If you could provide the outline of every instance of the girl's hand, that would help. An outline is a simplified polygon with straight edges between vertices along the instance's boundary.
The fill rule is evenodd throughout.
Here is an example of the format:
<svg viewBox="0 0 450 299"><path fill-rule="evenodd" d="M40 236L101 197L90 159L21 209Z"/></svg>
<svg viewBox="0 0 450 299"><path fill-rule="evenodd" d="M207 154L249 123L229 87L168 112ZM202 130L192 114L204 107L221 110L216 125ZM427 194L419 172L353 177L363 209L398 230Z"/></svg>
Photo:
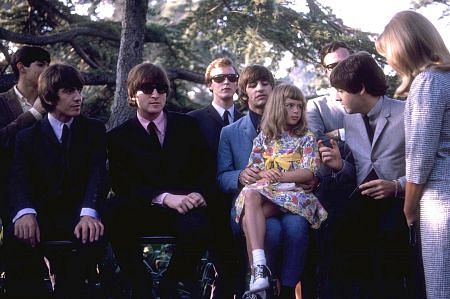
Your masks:
<svg viewBox="0 0 450 299"><path fill-rule="evenodd" d="M273 183L279 182L279 181L281 177L281 172L276 169L269 169L267 170L262 170L259 174L261 178L269 180L268 181L268 182Z"/></svg>

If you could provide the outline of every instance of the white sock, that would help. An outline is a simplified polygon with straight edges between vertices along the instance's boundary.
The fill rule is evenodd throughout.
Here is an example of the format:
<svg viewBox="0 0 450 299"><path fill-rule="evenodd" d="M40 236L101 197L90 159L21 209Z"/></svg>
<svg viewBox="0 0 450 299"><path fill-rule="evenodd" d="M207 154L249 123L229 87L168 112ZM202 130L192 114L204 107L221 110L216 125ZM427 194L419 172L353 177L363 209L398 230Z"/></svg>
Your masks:
<svg viewBox="0 0 450 299"><path fill-rule="evenodd" d="M256 250L252 250L253 261L253 265L266 265L266 259L265 254L263 249L254 249Z"/></svg>

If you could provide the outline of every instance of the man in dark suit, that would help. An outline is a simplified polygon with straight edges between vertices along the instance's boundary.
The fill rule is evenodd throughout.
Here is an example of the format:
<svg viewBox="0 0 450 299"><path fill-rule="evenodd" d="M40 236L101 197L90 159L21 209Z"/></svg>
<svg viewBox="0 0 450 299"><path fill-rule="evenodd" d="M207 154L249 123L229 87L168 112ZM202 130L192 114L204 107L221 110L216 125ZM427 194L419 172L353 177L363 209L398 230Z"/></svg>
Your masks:
<svg viewBox="0 0 450 299"><path fill-rule="evenodd" d="M133 67L128 76L128 101L131 106L137 106L137 116L110 131L108 135L109 159L113 190L116 195L112 200L108 218L108 224L112 245L119 263L130 283L133 290L133 298L152 298L151 289L151 279L143 267L139 239L140 235L168 234L175 235L177 239L176 249L161 284L162 298L171 298L175 296L176 282L182 282L190 290L193 298L199 298L198 277L196 267L206 249L207 237L207 223L205 213L207 190L213 183L213 175L206 141L195 119L187 115L169 112L164 110L169 88L169 81L163 69L150 63L143 63Z"/></svg>
<svg viewBox="0 0 450 299"><path fill-rule="evenodd" d="M241 118L242 114L235 108L233 98L236 93L239 75L231 60L227 58L218 58L211 62L207 68L205 74L205 81L213 96L211 104L206 107L187 113L196 119L207 141L213 158L210 163L216 167L217 161L217 153L221 130L225 126ZM207 209L208 213L208 218L211 224L211 229L210 254L218 272L218 276L214 284L213 293L213 298L232 298L233 294L233 285L232 280L236 276L232 274L236 267L234 265L237 259L234 249L229 218L229 212L231 208L231 198L222 193L217 187L212 195Z"/></svg>
<svg viewBox="0 0 450 299"><path fill-rule="evenodd" d="M8 223L8 209L6 204L7 194L7 184L9 177L10 165L12 158L15 136L18 131L32 125L43 117L45 111L38 96L38 78L41 72L47 67L50 62L50 54L45 50L39 47L23 46L16 51L12 57L11 62L11 67L18 81L16 85L6 92L0 94L0 166L0 201L0 218L3 219L3 223Z"/></svg>
<svg viewBox="0 0 450 299"><path fill-rule="evenodd" d="M39 77L39 94L45 109L49 111L48 115L31 127L17 133L11 180L10 204L12 208L13 223L8 230L5 243L7 280L6 288L9 296L15 298L41 298L47 294L42 274L44 255L50 262L50 270L56 277L55 294L56 298L80 298L89 266L93 268L99 253L99 242L104 230L98 214L99 204L105 193L106 163L106 137L104 125L98 121L80 116L82 100L81 93L83 78L76 69L68 65L55 64L45 70ZM70 240L74 242L77 252L60 261L49 252L43 243L50 240Z"/></svg>

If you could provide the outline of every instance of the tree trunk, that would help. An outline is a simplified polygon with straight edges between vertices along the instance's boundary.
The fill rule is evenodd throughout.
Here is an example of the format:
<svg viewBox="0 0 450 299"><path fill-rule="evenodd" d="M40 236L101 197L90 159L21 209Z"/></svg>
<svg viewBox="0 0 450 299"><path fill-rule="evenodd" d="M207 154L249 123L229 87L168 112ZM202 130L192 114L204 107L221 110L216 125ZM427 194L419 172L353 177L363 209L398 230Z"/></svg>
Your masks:
<svg viewBox="0 0 450 299"><path fill-rule="evenodd" d="M117 64L116 85L114 100L111 110L111 115L107 124L108 129L114 128L129 119L135 113L135 109L129 107L127 100L127 75L132 67L142 62L144 40L144 36L146 25L146 16L148 5L148 0L125 0L125 13L122 22L122 28L120 46Z"/></svg>

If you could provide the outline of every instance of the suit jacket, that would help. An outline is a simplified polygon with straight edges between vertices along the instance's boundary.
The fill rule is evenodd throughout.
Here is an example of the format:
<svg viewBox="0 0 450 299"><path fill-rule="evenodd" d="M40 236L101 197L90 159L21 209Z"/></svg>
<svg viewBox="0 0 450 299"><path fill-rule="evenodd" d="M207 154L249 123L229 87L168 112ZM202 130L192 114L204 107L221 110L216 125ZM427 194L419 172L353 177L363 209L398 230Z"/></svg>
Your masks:
<svg viewBox="0 0 450 299"><path fill-rule="evenodd" d="M351 150L355 161L357 180L357 185L361 184L373 168L380 179L388 180L400 179L401 186L405 186L405 145L403 113L404 112L405 102L391 99L386 96L379 100L382 101L382 108L377 120L372 144L370 144L363 118L361 114L346 114L344 120L344 125L346 133L346 142Z"/></svg>
<svg viewBox="0 0 450 299"><path fill-rule="evenodd" d="M7 198L7 188L10 175L10 169L13 156L13 149L16 133L22 129L30 126L37 121L30 111L24 113L13 87L11 89L6 92L0 94L0 176L0 215L6 223L8 217Z"/></svg>
<svg viewBox="0 0 450 299"><path fill-rule="evenodd" d="M105 182L106 174L106 137L104 125L99 121L79 116L74 119L70 129L70 140L67 152L57 139L47 117L45 117L33 126L23 130L17 134L11 180L11 194L10 199L13 217L20 210L26 208L34 208L37 212L37 216L40 223L48 218L57 219L64 222L60 225L71 225L78 220L82 208L89 208L98 210L100 203L106 192Z"/></svg>
<svg viewBox="0 0 450 299"><path fill-rule="evenodd" d="M121 125L108 132L108 145L109 161L113 191L120 197L135 201L147 207L155 197L166 192L174 194L187 194L193 192L200 192L207 200L207 191L213 182L212 167L204 161L210 161L208 148L205 140L195 119L187 115L171 112L165 112L167 116L167 124L163 146L151 139L136 117L132 118Z"/></svg>
<svg viewBox="0 0 450 299"><path fill-rule="evenodd" d="M339 129L344 127L344 119L345 111L341 105L330 95L308 100L306 109L308 125L309 130L313 132L316 136L318 140L328 140L325 134L334 130Z"/></svg>
<svg viewBox="0 0 450 299"><path fill-rule="evenodd" d="M239 174L248 164L249 157L253 146L253 140L258 135L253 125L249 114L232 124L223 128L221 133L218 152L218 161L217 180L221 190L226 193L232 194L234 199L239 194L239 182L238 180Z"/></svg>
<svg viewBox="0 0 450 299"><path fill-rule="evenodd" d="M214 158L214 162L217 161L217 153L219 144L220 134L223 127L223 120L215 108L211 104L206 107L189 112L188 115L192 116L198 121L200 128L204 135ZM234 112L234 122L241 118L243 116L235 107Z"/></svg>

